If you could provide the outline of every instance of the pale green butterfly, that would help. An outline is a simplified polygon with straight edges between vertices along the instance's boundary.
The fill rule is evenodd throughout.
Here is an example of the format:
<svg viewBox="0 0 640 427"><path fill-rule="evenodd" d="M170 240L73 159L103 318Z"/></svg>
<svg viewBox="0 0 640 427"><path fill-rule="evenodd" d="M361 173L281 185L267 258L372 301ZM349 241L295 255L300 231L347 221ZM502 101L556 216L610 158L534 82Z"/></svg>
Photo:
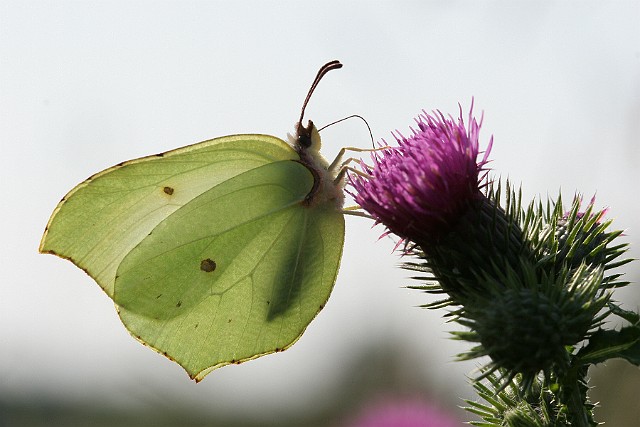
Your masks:
<svg viewBox="0 0 640 427"><path fill-rule="evenodd" d="M320 154L320 136L312 122L302 125L305 107L317 84L328 71L342 67L339 61L331 61L320 69L306 97L296 131L289 144L281 139L266 135L234 135L214 139L155 155L124 162L94 175L71 190L56 207L46 228L39 250L70 260L94 279L113 300L121 320L134 337L179 364L197 381L218 367L239 363L286 349L296 342L327 301L337 276L344 241L343 174L338 166L340 156L330 165Z"/></svg>

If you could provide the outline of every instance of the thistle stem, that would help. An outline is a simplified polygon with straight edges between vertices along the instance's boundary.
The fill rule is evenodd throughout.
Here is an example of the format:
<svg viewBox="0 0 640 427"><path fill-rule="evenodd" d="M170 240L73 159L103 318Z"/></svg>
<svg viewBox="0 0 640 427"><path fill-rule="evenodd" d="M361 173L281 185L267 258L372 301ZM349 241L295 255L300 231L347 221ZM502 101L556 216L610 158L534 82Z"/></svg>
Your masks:
<svg viewBox="0 0 640 427"><path fill-rule="evenodd" d="M586 380L587 366L581 366L579 367L573 367L563 376L561 376L561 390L560 394L567 411L567 416L572 426L579 427L593 427L598 425L593 419L587 400L586 391L587 391Z"/></svg>

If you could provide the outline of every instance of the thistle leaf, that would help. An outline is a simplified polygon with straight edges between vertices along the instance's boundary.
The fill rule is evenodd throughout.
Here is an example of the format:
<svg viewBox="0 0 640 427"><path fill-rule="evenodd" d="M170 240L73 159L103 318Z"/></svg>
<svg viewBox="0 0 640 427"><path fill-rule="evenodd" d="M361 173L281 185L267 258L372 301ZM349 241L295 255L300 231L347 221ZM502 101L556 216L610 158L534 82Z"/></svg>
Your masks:
<svg viewBox="0 0 640 427"><path fill-rule="evenodd" d="M612 358L622 358L635 365L640 367L640 325L636 324L631 326L625 327L619 330L600 330L594 333L590 338L588 345L581 349L576 356L580 364L594 364L601 363Z"/></svg>

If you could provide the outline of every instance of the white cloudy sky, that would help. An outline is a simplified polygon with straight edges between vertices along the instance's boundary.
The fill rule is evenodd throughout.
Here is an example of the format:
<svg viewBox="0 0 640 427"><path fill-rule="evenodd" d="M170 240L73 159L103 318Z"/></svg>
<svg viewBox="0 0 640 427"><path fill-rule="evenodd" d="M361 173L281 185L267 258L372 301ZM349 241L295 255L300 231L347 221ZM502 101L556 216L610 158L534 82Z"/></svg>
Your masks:
<svg viewBox="0 0 640 427"><path fill-rule="evenodd" d="M556 194L560 187L569 198L575 190L597 197L635 244L631 255L639 258L640 210L635 186L640 179L640 3L636 1L527 2L445 1L200 2L196 1L4 1L0 3L0 143L2 147L1 181L4 192L0 252L0 396L18 398L37 394L72 401L95 397L119 404L183 400L199 410L245 407L248 399L264 414L320 397L344 371L357 344L391 341L415 366L416 374L437 382L450 381L462 396L469 391L464 376L475 364L454 364L451 359L465 346L448 341L441 314L414 308L428 299L403 287L408 282L389 241L376 241L382 230L359 218L347 218L347 238L341 272L328 305L292 350L215 372L199 385L191 383L181 369L132 340L121 325L108 298L82 271L55 257L36 254L39 240L49 215L62 195L89 175L121 161L228 134L256 132L282 136L291 131L316 68L330 59L340 59L346 66L325 78L312 100L306 115L320 125L354 113L366 117L376 138L388 138L392 129L406 130L420 109L437 109L456 114L458 101L467 109L473 96L477 111L485 111L483 142L494 134L493 167L496 174L524 184L525 196ZM366 146L371 142L363 124L353 120L323 131L324 151L329 159L343 146ZM640 298L629 290L621 295L635 307Z"/></svg>

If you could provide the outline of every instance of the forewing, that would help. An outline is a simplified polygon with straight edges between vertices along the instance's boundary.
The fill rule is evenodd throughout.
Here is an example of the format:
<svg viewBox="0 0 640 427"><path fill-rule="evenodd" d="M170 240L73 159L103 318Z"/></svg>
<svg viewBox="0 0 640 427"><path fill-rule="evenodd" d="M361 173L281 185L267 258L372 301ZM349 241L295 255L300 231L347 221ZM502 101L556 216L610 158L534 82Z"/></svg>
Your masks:
<svg viewBox="0 0 640 427"><path fill-rule="evenodd" d="M70 191L57 206L48 224L40 246L40 252L51 253L70 260L96 280L109 296L113 297L114 282L117 269L124 257L144 239L156 226L185 205L210 189L240 174L275 161L297 159L297 154L283 141L277 138L263 135L237 135L214 139L157 155L129 161L108 169L93 176Z"/></svg>

